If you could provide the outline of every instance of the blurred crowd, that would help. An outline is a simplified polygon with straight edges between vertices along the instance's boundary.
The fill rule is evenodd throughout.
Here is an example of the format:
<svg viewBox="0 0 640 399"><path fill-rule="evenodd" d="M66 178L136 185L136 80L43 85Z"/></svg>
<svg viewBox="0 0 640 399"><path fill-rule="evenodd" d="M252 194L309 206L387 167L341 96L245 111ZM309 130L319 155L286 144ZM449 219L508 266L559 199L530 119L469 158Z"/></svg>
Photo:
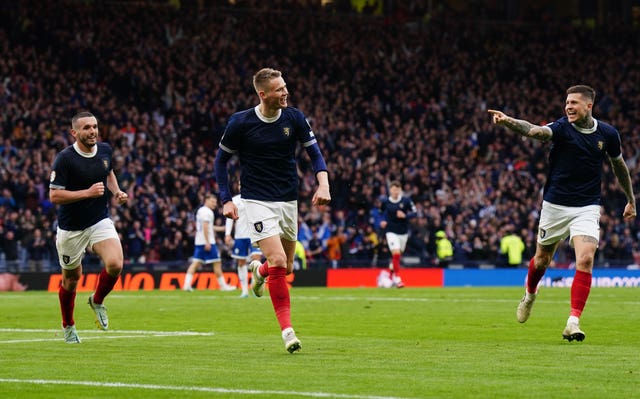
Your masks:
<svg viewBox="0 0 640 399"><path fill-rule="evenodd" d="M329 166L333 201L323 212L309 206L316 182L306 154L300 156L300 235L310 267L387 265L389 256L380 222L380 205L390 180L399 180L418 208L405 257L421 265L437 265L434 234L442 229L454 247L453 263L470 264L506 262L500 250L500 238L514 231L525 242L525 260L533 254L548 146L492 126L486 110L491 107L539 124L562 117L566 88L575 84L591 84L598 92L593 115L618 127L635 187L640 179L640 91L640 35L622 26L588 28L560 22L540 24L494 24L443 11L425 18L417 10L394 18L323 10L248 9L240 7L179 8L116 2L0 2L0 263L39 270L58 266L54 240L56 223L55 209L47 199L50 167L57 152L72 143L69 118L79 110L90 110L98 117L101 139L115 148L114 167L122 188L129 194L129 204L111 209L129 264L172 264L184 269L193 250L193 216L206 191L217 191L213 168L217 145L229 115L258 103L250 81L254 72L265 65L282 70L290 93L290 103L307 114ZM625 201L609 165L605 165L598 264L631 264L640 233L638 222L625 223L621 217ZM571 251L559 250L557 263L571 263ZM237 160L230 162L231 175L238 180Z"/></svg>

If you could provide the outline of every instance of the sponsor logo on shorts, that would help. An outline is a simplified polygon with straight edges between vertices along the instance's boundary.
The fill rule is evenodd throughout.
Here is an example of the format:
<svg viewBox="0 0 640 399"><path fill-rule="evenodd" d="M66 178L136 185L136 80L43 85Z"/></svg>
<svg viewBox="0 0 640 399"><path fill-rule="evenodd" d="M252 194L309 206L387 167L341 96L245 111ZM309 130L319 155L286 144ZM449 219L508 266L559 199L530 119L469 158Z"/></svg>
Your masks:
<svg viewBox="0 0 640 399"><path fill-rule="evenodd" d="M262 222L257 222L253 224L256 232L260 233L262 232L264 227Z"/></svg>

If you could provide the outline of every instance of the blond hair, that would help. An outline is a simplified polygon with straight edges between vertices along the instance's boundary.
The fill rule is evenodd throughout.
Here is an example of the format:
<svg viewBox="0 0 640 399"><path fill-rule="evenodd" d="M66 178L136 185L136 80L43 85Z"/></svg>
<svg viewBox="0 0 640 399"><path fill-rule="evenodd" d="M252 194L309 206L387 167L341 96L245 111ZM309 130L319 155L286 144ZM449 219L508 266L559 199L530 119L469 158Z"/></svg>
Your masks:
<svg viewBox="0 0 640 399"><path fill-rule="evenodd" d="M265 83L269 82L270 80L278 78L282 76L281 71L275 69L269 68L263 68L256 73L253 77L253 81L254 89L258 92L264 89Z"/></svg>

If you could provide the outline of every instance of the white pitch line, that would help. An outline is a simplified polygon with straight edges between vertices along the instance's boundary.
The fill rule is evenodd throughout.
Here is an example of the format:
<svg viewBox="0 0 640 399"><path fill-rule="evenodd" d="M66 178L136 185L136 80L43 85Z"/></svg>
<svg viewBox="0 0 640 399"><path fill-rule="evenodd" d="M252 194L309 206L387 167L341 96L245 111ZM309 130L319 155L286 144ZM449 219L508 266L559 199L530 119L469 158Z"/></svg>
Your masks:
<svg viewBox="0 0 640 399"><path fill-rule="evenodd" d="M181 331L162 331L140 330L110 330L106 332L98 330L78 330L78 332L103 334L108 333L121 333L125 334L148 335L177 336L210 336L215 334L212 332L203 332ZM63 331L60 329L32 329L10 328L0 328L0 332L26 332L47 333L52 332L54 333Z"/></svg>
<svg viewBox="0 0 640 399"><path fill-rule="evenodd" d="M152 384L139 384L115 382L75 381L56 380L0 378L0 383L36 384L39 385L72 385L96 387L122 388L152 390L202 392L225 394L252 395L280 395L288 397L298 396L302 397L325 398L352 399L415 399L413 398L389 396L346 394L342 394L323 392L288 391L276 390L234 389L215 387L185 386L160 385Z"/></svg>
<svg viewBox="0 0 640 399"><path fill-rule="evenodd" d="M214 333L181 331L155 331L133 330L111 330L107 332L94 330L77 330L83 336L81 340L102 339L142 338L151 337L193 336L213 336ZM61 334L63 330L51 329L29 329L7 328L0 328L0 333L36 333ZM0 344L24 343L33 342L39 342L60 341L61 337L53 338L38 338L20 339L0 340ZM86 337L85 334L99 334L95 336Z"/></svg>

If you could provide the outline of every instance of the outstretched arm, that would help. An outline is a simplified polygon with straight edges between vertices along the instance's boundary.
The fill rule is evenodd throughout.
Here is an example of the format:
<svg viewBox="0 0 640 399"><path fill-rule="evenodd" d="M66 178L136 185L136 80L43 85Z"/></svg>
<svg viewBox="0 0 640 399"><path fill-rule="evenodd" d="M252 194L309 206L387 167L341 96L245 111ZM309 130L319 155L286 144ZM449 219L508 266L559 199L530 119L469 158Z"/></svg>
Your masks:
<svg viewBox="0 0 640 399"><path fill-rule="evenodd" d="M529 137L535 139L545 142L550 140L552 136L552 132L550 128L546 126L538 126L524 120L521 120L510 117L499 110L487 110L492 116L493 123L497 125L502 125L519 134L525 137Z"/></svg>

